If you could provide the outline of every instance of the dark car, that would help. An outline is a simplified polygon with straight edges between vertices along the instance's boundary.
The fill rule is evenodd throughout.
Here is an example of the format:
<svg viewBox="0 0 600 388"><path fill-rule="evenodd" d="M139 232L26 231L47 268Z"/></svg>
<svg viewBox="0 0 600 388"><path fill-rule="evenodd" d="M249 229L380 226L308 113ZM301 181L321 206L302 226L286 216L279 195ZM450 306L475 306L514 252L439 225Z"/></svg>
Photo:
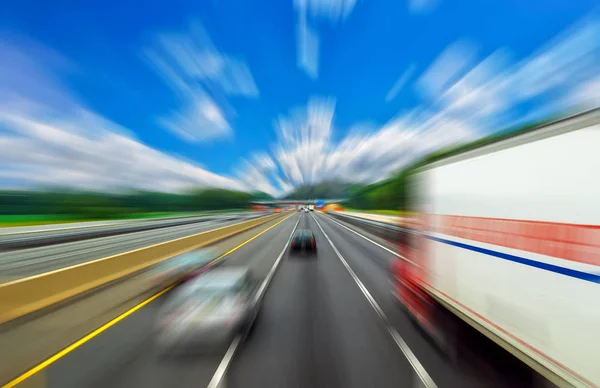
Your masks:
<svg viewBox="0 0 600 388"><path fill-rule="evenodd" d="M290 251L293 253L304 253L309 254L316 255L317 251L316 240L314 234L309 230L299 230L295 232L290 244Z"/></svg>

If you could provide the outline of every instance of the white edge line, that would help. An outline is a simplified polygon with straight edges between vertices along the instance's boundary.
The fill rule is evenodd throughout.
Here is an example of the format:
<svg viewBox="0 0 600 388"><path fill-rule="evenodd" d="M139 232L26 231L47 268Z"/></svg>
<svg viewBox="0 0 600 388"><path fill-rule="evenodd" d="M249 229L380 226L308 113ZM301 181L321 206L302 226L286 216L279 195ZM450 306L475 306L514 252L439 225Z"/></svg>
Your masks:
<svg viewBox="0 0 600 388"><path fill-rule="evenodd" d="M80 229L85 229L108 226L116 226L139 223L139 224L150 223L154 222L158 224L167 222L169 220L163 219L151 219L147 218L145 219L115 220L115 222L103 222L98 224L92 225L70 226L24 231L12 231L5 233L0 232L0 237L24 234L42 233L58 231ZM181 219L186 218L195 218L193 217L201 218L214 216L210 214L204 215L190 216L174 217L170 219L177 218ZM235 215L238 213L223 213L223 216ZM92 223L96 221L88 221ZM6 227L10 229L14 227ZM22 226L25 228L29 226Z"/></svg>
<svg viewBox="0 0 600 388"><path fill-rule="evenodd" d="M394 255L420 268L421 266L402 255L401 255L369 238L350 228L342 224L336 220L329 216L325 216L324 218L332 222L333 222L342 227L362 238L381 248Z"/></svg>
<svg viewBox="0 0 600 388"><path fill-rule="evenodd" d="M427 372L420 362L397 331L393 328L389 322L389 320L384 312L358 277L338 250L315 217L312 217L340 260L351 276L367 300L383 322L388 332L411 365L425 387L430 388L437 388L437 386Z"/></svg>
<svg viewBox="0 0 600 388"><path fill-rule="evenodd" d="M119 253L85 262L66 267L61 268L43 273L34 275L27 277L9 281L4 283L0 283L0 288L19 283L27 281L59 272L70 270L78 267L85 266L89 264L103 261L122 255L133 253L169 243L205 234L241 224L262 218L269 217L268 216L259 217L247 220L213 229L211 229L187 236L179 237L174 239L145 246L128 251ZM188 252L195 248L191 248L172 255L175 256Z"/></svg>
<svg viewBox="0 0 600 388"><path fill-rule="evenodd" d="M450 299L443 297L438 290L432 287L427 287L428 291L435 295L438 298L444 301L476 323L510 345L521 351L528 357L544 366L549 370L564 379L564 373L567 373L567 376L578 378L578 377L564 371L564 369L559 369L561 373L556 373L552 367L556 367L557 366L547 359L542 357L540 358L534 353L527 351L522 351L515 343L515 339L499 331L487 322L479 319L470 311L460 306ZM392 251L386 247L347 227L329 216L324 215L324 218L333 222L379 247L419 267L419 265ZM470 324L471 327L480 332L482 331ZM500 347L504 347L503 345L499 345ZM512 354L512 350L508 352Z"/></svg>
<svg viewBox="0 0 600 388"><path fill-rule="evenodd" d="M428 290L436 296L441 299L485 329L491 332L503 341L520 350L520 348L515 345L515 339L508 336L497 330L490 324L477 318L472 312L463 308L451 300L449 300L441 295L437 289L428 286ZM418 265L402 256L392 251L386 247L349 228L330 217L326 216L324 218L335 223L344 228L368 241L393 254L415 265ZM551 367L556 366L544 358L538 358L535 354L528 352L523 352L528 357L548 368L548 370L553 371ZM560 378L564 378L562 374L556 373ZM404 343L402 339L398 334L398 339ZM480 330L472 325L470 325L480 332ZM574 375L568 374L569 378ZM561 373L565 371L560 368Z"/></svg>
<svg viewBox="0 0 600 388"><path fill-rule="evenodd" d="M208 385L207 388L219 388L222 381L242 341L242 335L237 335L228 348L225 354ZM260 287L255 298L255 302L260 300L264 295L286 251L299 222L302 217L299 217L284 247Z"/></svg>

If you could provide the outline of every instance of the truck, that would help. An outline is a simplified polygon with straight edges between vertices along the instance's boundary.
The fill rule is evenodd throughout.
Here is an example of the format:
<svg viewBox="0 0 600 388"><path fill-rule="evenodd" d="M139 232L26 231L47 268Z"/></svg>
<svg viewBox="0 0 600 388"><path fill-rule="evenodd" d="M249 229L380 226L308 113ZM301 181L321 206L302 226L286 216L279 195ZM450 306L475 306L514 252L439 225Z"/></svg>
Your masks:
<svg viewBox="0 0 600 388"><path fill-rule="evenodd" d="M394 296L412 320L453 356L460 346L461 330L477 330L525 363L546 381L559 386L600 387L600 217L600 110L596 109L572 116L440 159L416 169L409 179L413 208L417 213L415 226L402 232L397 259L390 266Z"/></svg>
<svg viewBox="0 0 600 388"><path fill-rule="evenodd" d="M314 204L309 204L308 207L309 211L314 211Z"/></svg>

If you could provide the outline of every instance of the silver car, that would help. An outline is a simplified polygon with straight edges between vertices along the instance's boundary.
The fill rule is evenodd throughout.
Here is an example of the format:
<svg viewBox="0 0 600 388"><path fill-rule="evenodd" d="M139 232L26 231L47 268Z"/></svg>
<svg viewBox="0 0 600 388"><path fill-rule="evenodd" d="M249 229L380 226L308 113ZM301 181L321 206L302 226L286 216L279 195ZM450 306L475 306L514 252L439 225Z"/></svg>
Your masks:
<svg viewBox="0 0 600 388"><path fill-rule="evenodd" d="M165 287L173 283L178 280L185 282L195 276L197 272L196 270L201 268L209 262L219 256L220 252L213 248L202 248L185 253L166 260L151 268L145 275L150 287L160 286Z"/></svg>
<svg viewBox="0 0 600 388"><path fill-rule="evenodd" d="M253 279L248 268L225 267L211 270L189 281L175 290L165 302L158 314L156 325L156 340L160 351L199 350L209 349L213 346L227 345L237 334L246 332L251 326L258 312L257 289L258 284Z"/></svg>

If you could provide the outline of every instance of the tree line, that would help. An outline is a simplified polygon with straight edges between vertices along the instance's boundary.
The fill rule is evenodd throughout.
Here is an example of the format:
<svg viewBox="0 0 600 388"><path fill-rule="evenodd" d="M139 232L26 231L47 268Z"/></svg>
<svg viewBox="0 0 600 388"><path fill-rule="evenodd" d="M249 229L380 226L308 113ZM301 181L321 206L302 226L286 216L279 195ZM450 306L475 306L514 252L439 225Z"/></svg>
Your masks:
<svg viewBox="0 0 600 388"><path fill-rule="evenodd" d="M212 188L196 190L182 194L177 194L154 192L133 192L116 194L92 192L60 191L16 191L12 190L0 191L0 215L22 215L26 214L45 215L62 215L85 219L102 219L126 217L133 214L156 212L194 212L198 211L246 208L251 200L261 200L273 198L264 193L251 193Z"/></svg>

